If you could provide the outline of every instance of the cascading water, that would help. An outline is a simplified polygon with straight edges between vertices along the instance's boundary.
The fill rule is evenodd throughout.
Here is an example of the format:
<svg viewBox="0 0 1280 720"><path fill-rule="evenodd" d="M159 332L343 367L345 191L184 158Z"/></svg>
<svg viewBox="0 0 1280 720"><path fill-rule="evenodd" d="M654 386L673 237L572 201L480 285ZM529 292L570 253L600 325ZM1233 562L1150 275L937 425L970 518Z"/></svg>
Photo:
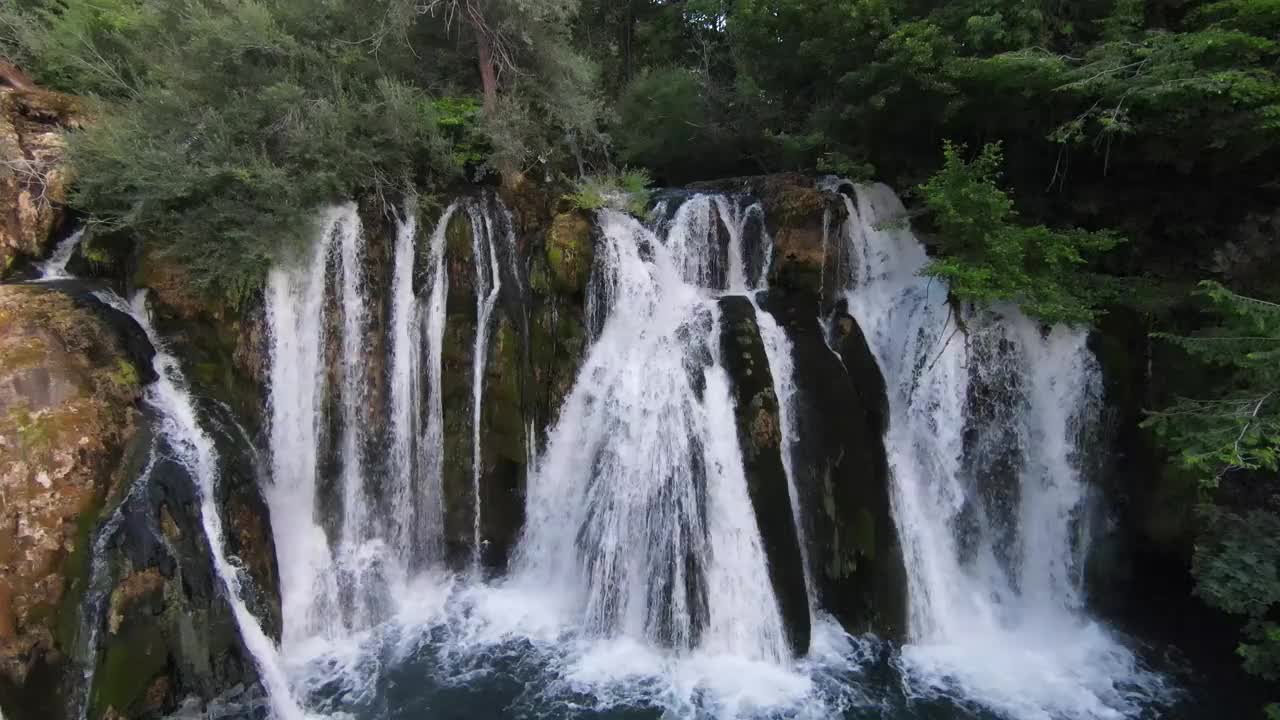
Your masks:
<svg viewBox="0 0 1280 720"><path fill-rule="evenodd" d="M494 219L477 203L470 203L468 209L473 230L473 257L475 265L475 288L477 307L476 329L473 348L472 403L473 436L472 441L473 525L472 570L478 573L481 567L482 549L482 499L481 484L483 472L482 461L482 402L492 313L496 305L501 287L501 279L498 256L494 240L500 229Z"/></svg>
<svg viewBox="0 0 1280 720"><path fill-rule="evenodd" d="M480 546L481 415L491 320L501 286L499 244L511 244L510 225L495 217L488 203L473 199L447 207L425 244L420 263L417 218L407 213L396 224L390 283L389 357L385 472L380 472L379 458L367 457L378 409L370 407L368 349L373 332L371 311L378 299L367 297L366 240L355 204L332 207L320 214L318 238L302 262L273 269L268 280L267 307L272 343L271 421L272 485L267 492L275 524L286 620L285 643L292 659L302 662L417 606L418 582L442 561L444 438L442 359L449 281L445 252L447 227L458 210L465 210L473 229L478 321L471 375L475 449L472 462L477 512L473 550L477 563ZM337 466L338 517L327 497L328 474ZM336 458L329 460L326 448L335 446ZM415 291L415 277L422 281L421 291Z"/></svg>
<svg viewBox="0 0 1280 720"><path fill-rule="evenodd" d="M90 698L99 658L99 639L104 621L104 614L111 591L111 566L108 555L110 544L114 541L125 518L125 508L139 491L147 485L157 460L154 444L146 464L109 518L96 532L93 542L88 586L80 610L80 626L82 630L78 638L76 655L83 668L83 679L78 704L77 717L81 720L87 720ZM114 296L108 296L113 307L124 308L126 304Z"/></svg>
<svg viewBox="0 0 1280 720"><path fill-rule="evenodd" d="M188 471L195 482L200 504L201 523L211 552L214 571L223 586L245 646L256 663L276 720L302 720L306 717L294 699L275 646L242 598L240 572L226 555L221 515L218 510L216 490L219 479L220 461L212 439L201 426L198 412L177 359L168 352L164 342L152 326L146 306L145 292L137 293L132 303L126 304L117 296L104 292L97 295L105 302L130 315L143 328L156 352L152 363L158 379L146 388L145 401L156 413L158 432L177 461Z"/></svg>
<svg viewBox="0 0 1280 720"><path fill-rule="evenodd" d="M282 573L288 656L312 704L364 718L413 718L446 707L477 707L495 716L597 717L624 708L642 717L920 716L914 704L967 718L1112 718L1130 714L1149 681L1126 650L1083 614L1080 586L1086 485L1077 440L1098 408L1098 374L1081 333L1058 328L1047 334L1013 310L967 315L960 333L942 285L916 276L928 258L910 232L878 226L902 210L890 192L861 187L842 238L853 256L847 303L864 328L888 383L892 417L887 445L895 479L892 501L909 570L911 642L900 653L872 638L851 639L824 613L802 536L800 546L812 631L808 657L793 657L739 443L732 380L721 358L721 299L732 294L751 300L779 406L782 459L796 531L804 532L792 452L797 440L797 357L787 330L755 301L766 285L773 254L762 207L741 196L673 194L658 207L653 229L613 210L599 211L587 308L590 342L582 367L540 454L529 441L525 523L505 578L482 575L483 401L494 319L522 283L511 223L491 200L464 200L450 207L420 247L412 217L398 223L391 279L387 478L373 480L385 498L341 486L334 491L369 503L362 509L326 507L320 500L326 471L342 480L353 461L325 462L325 448L344 446L350 410L346 407L350 332L378 333L345 306L366 284L346 274L360 257L353 206L330 210L312 254L298 268L272 271L268 308L273 331L271 504ZM473 275L476 329L469 363L451 379L470 386L469 457L445 457L442 394L450 270ZM343 557L369 559L376 551L385 581L357 588L398 607L416 590L395 583L427 574L441 599L430 618L383 614L364 619L387 634L344 618ZM472 484L449 502L474 503L471 570L454 578L427 572L442 560L444 463L471 469ZM471 257L464 269L446 262L446 227L460 210L472 227ZM359 554L342 547L349 537L332 523L363 512ZM305 652L311 640L324 640L325 655ZM977 430L1001 427L999 442Z"/></svg>
<svg viewBox="0 0 1280 720"><path fill-rule="evenodd" d="M320 221L319 237L306 262L293 269L274 268L269 274L266 302L271 331L272 384L270 388L272 483L267 489L281 575L285 647L314 638L331 640L346 632L339 606L335 558L319 517L322 511L319 498L321 441L326 429L322 411L329 385L325 362L327 326L326 289L327 267L336 234L359 231L354 205L326 210Z"/></svg>
<svg viewBox="0 0 1280 720"><path fill-rule="evenodd" d="M416 481L418 469L414 449L420 423L417 403L421 387L419 373L421 367L422 333L422 311L414 292L413 281L417 224L416 214L408 213L397 222L394 256L391 327L392 345L392 365L389 386L391 398L391 438L389 471L394 477L408 478L408 482L396 483L390 493L389 509L392 523L390 545L406 564L411 561L416 546L414 501L421 492Z"/></svg>
<svg viewBox="0 0 1280 720"><path fill-rule="evenodd" d="M788 656L779 610L768 580L761 540L747 495L726 373L719 363L718 331L719 315L714 295L698 282L713 281L714 247L705 241L709 231L689 224L703 222L707 200L692 198L673 221L665 243L630 217L611 211L601 211L596 282L608 285L609 315L549 440L548 448L530 485L528 526L520 548L517 576L531 584L563 589L568 607L582 614L585 630L594 635L630 637L688 652L695 648L783 664Z"/></svg>
<svg viewBox="0 0 1280 720"><path fill-rule="evenodd" d="M67 266L76 249L83 239L85 228L78 229L59 243L48 260L38 264L39 280L52 280L67 279L73 276L68 272Z"/></svg>
<svg viewBox="0 0 1280 720"><path fill-rule="evenodd" d="M958 695L1014 718L1116 718L1135 711L1138 689L1151 696L1159 679L1139 669L1134 656L1084 613L1080 588L1088 489L1081 475L1079 436L1099 410L1100 375L1083 332L1057 326L1046 333L1012 307L956 317L942 282L918 275L927 260L924 247L908 230L896 225L905 210L887 186L857 186L856 201L845 197L849 217L843 229L852 275L847 293L848 307L863 328L887 382L891 414L886 443L893 479L893 507L906 556L910 598L910 643L902 649L907 689L916 695ZM1015 476L1003 478L991 455L972 451L973 437L993 433L1012 441L1003 447Z"/></svg>

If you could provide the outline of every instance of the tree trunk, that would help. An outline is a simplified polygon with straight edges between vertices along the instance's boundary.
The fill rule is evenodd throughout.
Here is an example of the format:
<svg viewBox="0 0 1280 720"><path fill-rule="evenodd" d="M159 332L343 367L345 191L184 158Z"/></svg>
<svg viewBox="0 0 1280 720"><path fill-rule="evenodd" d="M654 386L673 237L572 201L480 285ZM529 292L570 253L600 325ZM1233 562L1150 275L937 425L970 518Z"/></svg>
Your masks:
<svg viewBox="0 0 1280 720"><path fill-rule="evenodd" d="M495 118L498 111L498 95L497 72L491 41L480 18L472 17L471 22L477 43L478 65L482 83L484 113L490 119ZM513 191L520 183L519 172L510 158L498 158L497 167L503 186Z"/></svg>
<svg viewBox="0 0 1280 720"><path fill-rule="evenodd" d="M487 114L495 113L497 109L497 85L496 68L494 62L489 38L480 22L473 19L472 24L476 39L478 55L478 62L482 83L484 102L484 109Z"/></svg>
<svg viewBox="0 0 1280 720"><path fill-rule="evenodd" d="M633 72L633 49L635 22L634 0L627 0L623 34L624 57L623 86L630 82Z"/></svg>

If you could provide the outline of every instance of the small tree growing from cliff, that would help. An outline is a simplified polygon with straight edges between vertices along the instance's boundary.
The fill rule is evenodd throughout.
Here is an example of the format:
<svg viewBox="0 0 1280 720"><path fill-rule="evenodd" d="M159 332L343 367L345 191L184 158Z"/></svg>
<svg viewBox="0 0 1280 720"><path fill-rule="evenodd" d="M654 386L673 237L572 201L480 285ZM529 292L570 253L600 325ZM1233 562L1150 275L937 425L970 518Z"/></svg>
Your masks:
<svg viewBox="0 0 1280 720"><path fill-rule="evenodd" d="M987 144L972 161L964 159L965 146L944 143L944 166L919 188L928 224L937 232L937 254L923 272L947 281L954 298L983 305L999 301L1015 302L1026 312L1047 322L1088 322L1106 298L1104 278L1088 271L1089 260L1122 242L1116 233L1052 229L1042 225L1020 225L1012 198L998 185L1002 157L999 143Z"/></svg>

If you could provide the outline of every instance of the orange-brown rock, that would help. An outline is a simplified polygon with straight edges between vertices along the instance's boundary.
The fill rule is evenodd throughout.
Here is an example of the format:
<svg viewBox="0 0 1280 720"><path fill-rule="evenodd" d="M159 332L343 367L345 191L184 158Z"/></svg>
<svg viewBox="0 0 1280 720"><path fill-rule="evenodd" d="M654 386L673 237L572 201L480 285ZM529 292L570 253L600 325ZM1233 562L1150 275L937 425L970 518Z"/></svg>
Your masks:
<svg viewBox="0 0 1280 720"><path fill-rule="evenodd" d="M63 222L64 206L70 175L67 163L64 130L80 126L83 115L77 100L69 96L37 89L20 90L0 85L0 276L6 274L18 257L38 258L46 254L54 235Z"/></svg>
<svg viewBox="0 0 1280 720"><path fill-rule="evenodd" d="M122 478L117 476L123 449L135 432L137 413L134 406L141 390L139 375L110 327L65 294L37 286L0 286L0 686L22 687L33 669L53 665L67 652L59 623L75 605L75 587L87 568L90 532L101 508Z"/></svg>

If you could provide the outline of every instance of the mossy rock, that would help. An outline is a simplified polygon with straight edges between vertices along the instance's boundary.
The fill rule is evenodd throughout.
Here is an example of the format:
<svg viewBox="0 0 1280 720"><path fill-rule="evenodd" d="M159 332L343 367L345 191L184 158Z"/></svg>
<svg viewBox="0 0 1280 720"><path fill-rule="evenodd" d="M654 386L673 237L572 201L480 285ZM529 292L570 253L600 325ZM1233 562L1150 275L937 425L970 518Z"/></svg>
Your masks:
<svg viewBox="0 0 1280 720"><path fill-rule="evenodd" d="M784 328L792 342L796 391L793 408L792 470L801 502L801 520L815 586L824 607L851 633L875 632L885 638L901 638L905 632L907 592L905 566L890 506L890 478L883 438L887 416L887 398L880 370L854 319L844 314L833 316L831 346L817 315L819 300L814 292L770 290L760 302Z"/></svg>
<svg viewBox="0 0 1280 720"><path fill-rule="evenodd" d="M593 227L589 218L580 212L569 212L556 215L546 233L545 252L552 287L562 293L579 294L584 292L589 280L594 258L592 231Z"/></svg>
<svg viewBox="0 0 1280 720"><path fill-rule="evenodd" d="M139 427L136 404L146 368L138 366L114 326L102 317L114 313L95 302L46 286L0 286L0 516L12 519L0 524L0 625L0 706L40 712L43 717L58 718L65 709L45 706L50 691L64 697L78 675L67 663L78 634L78 607L87 585L91 536L111 498L115 497L136 464L129 450ZM25 713L9 712L10 717L24 717Z"/></svg>

